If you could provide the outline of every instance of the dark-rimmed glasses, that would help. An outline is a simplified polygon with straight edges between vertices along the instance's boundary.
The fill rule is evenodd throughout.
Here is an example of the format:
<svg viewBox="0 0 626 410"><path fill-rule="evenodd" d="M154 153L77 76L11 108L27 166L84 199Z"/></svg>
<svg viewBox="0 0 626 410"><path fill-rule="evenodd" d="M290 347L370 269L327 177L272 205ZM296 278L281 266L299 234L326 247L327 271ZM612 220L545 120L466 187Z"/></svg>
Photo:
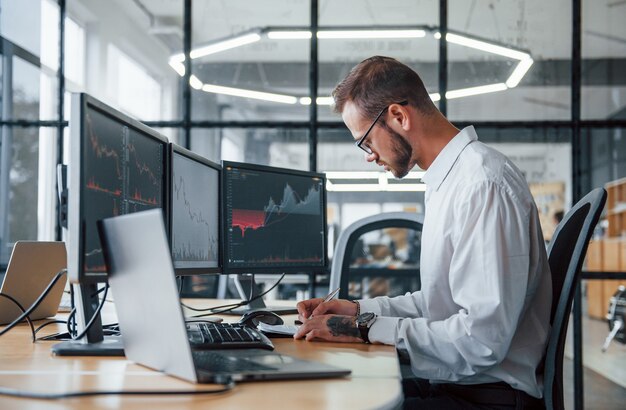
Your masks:
<svg viewBox="0 0 626 410"><path fill-rule="evenodd" d="M370 133L377 122L382 115L389 107L389 105L382 109L364 135L355 142L355 145L369 155L373 153L371 149L368 145L364 145L365 140ZM399 105L406 106L408 103L408 101L403 101L399 103Z"/></svg>

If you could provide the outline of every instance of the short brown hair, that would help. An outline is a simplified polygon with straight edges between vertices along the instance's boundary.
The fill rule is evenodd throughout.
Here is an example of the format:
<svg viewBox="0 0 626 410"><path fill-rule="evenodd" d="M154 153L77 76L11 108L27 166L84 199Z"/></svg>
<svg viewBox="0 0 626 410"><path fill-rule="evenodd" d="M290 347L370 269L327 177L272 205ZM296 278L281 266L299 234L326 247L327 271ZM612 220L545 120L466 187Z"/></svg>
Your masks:
<svg viewBox="0 0 626 410"><path fill-rule="evenodd" d="M418 74L409 67L393 58L380 56L373 56L363 61L353 68L347 76L335 88L332 93L335 105L334 110L338 113L342 113L346 102L351 101L355 104L366 118L373 119L384 107L394 103L399 103L405 100L423 114L428 115L434 113L437 109L430 98L422 81Z"/></svg>

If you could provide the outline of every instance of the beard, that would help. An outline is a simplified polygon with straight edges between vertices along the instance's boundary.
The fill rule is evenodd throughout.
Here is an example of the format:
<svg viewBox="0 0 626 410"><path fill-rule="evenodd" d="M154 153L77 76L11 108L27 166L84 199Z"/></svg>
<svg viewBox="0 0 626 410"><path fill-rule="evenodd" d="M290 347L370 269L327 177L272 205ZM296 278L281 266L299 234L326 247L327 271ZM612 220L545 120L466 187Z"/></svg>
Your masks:
<svg viewBox="0 0 626 410"><path fill-rule="evenodd" d="M389 128L386 130L388 130L392 144L392 150L394 154L393 163L388 163L395 178L400 179L406 176L410 170L410 162L413 154L413 150L410 144L399 134Z"/></svg>

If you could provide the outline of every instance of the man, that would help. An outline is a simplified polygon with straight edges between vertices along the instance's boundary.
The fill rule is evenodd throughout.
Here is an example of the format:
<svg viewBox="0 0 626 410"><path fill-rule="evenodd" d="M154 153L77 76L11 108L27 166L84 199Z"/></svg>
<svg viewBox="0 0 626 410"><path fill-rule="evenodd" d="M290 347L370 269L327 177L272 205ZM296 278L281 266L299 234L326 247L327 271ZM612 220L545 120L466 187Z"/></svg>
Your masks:
<svg viewBox="0 0 626 410"><path fill-rule="evenodd" d="M409 295L356 301L312 299L298 303L298 311L304 323L294 337L299 339L341 342L364 342L394 345L410 357L411 369L417 378L429 380L429 384L420 383L415 397L405 399L405 406L423 408L542 408L542 381L539 369L548 338L551 301L551 280L537 210L523 175L505 156L479 142L472 126L458 131L434 106L419 76L410 68L391 58L376 56L359 63L334 90L335 107L369 162L374 161L401 179L416 165L427 171L422 179L427 185L421 254L421 290Z"/></svg>

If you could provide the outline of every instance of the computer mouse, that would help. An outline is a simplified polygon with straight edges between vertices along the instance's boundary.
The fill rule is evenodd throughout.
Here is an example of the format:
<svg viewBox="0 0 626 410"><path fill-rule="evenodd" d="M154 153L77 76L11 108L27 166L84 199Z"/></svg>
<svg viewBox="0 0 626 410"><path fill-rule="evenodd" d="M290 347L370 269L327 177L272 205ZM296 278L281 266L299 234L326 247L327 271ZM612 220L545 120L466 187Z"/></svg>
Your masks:
<svg viewBox="0 0 626 410"><path fill-rule="evenodd" d="M271 325L280 325L284 324L283 319L277 314L271 311L267 310L253 310L255 311L248 312L243 315L239 321L239 323L252 327L256 328L259 322Z"/></svg>

